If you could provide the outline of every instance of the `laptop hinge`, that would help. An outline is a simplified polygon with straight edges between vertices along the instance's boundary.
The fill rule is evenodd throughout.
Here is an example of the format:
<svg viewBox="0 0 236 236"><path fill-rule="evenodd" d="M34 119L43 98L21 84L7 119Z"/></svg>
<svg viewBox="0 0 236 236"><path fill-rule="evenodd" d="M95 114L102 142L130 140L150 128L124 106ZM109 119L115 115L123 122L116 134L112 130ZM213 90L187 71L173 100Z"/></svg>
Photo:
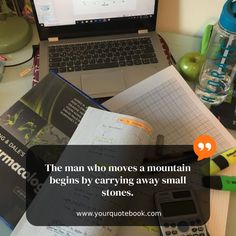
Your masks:
<svg viewBox="0 0 236 236"><path fill-rule="evenodd" d="M58 42L59 40L59 38L57 37L52 37L48 38L48 41L51 42Z"/></svg>
<svg viewBox="0 0 236 236"><path fill-rule="evenodd" d="M148 29L141 29L143 30L138 30L138 34L147 34L149 32Z"/></svg>

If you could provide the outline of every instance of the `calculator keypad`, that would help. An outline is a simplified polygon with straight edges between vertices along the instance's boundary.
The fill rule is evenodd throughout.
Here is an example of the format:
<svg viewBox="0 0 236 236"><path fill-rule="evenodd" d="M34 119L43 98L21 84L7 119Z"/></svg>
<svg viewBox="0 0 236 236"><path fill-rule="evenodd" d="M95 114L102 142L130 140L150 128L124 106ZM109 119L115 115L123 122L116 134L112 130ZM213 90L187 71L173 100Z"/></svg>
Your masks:
<svg viewBox="0 0 236 236"><path fill-rule="evenodd" d="M204 233L200 233L188 234L179 234L178 233L177 230L174 234L172 230L172 232L170 231L165 231L165 235L170 236L176 236L174 235L182 236L208 236Z"/></svg>
<svg viewBox="0 0 236 236"><path fill-rule="evenodd" d="M177 225L174 223L165 223L164 226L161 227L164 233L164 235L169 236L207 236L205 229L203 226L188 226L187 222L181 222Z"/></svg>

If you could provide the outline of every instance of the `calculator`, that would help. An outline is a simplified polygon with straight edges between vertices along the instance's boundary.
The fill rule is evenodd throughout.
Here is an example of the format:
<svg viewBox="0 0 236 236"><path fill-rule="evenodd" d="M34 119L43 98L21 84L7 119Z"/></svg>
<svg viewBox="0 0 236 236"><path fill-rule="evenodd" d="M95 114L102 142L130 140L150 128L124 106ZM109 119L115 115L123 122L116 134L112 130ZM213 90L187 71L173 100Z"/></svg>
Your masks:
<svg viewBox="0 0 236 236"><path fill-rule="evenodd" d="M206 227L203 223L200 211L193 190L179 190L177 191L170 191L158 192L154 195L155 203L157 210L161 212L161 214L158 218L159 223L162 235L165 236L209 236L209 234Z"/></svg>

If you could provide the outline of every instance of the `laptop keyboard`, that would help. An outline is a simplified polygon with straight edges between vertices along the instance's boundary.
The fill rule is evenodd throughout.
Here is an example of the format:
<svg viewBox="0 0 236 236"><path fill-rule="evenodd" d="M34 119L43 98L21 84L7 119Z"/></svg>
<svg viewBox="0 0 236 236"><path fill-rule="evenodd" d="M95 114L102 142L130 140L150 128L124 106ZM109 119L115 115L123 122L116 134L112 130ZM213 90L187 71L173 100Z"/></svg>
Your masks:
<svg viewBox="0 0 236 236"><path fill-rule="evenodd" d="M150 37L143 37L141 38L116 40L108 41L94 42L74 44L61 45L53 46L49 46L49 67L51 71L63 73L64 72L71 72L75 71L99 69L129 66L147 64L158 63Z"/></svg>

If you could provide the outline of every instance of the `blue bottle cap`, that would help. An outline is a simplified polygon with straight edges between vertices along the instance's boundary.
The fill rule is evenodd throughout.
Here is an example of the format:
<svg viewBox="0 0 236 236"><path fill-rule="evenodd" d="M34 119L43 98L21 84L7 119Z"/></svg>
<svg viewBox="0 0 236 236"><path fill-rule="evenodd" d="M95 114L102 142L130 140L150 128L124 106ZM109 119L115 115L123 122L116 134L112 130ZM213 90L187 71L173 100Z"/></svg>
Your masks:
<svg viewBox="0 0 236 236"><path fill-rule="evenodd" d="M236 1L234 0L228 0L224 5L220 18L219 22L222 27L226 30L231 32L236 33Z"/></svg>

